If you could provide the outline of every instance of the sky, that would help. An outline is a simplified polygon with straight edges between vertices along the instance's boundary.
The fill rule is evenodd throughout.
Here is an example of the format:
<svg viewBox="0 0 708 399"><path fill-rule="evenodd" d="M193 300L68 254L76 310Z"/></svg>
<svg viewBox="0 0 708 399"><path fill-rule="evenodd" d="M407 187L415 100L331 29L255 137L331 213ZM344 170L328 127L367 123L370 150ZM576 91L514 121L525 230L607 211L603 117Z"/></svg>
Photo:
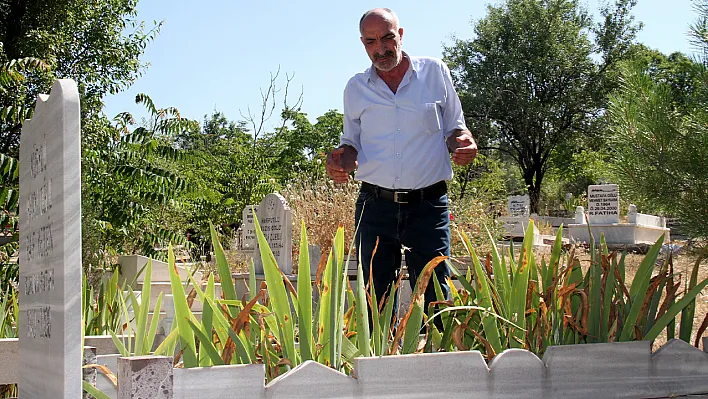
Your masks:
<svg viewBox="0 0 708 399"><path fill-rule="evenodd" d="M447 0L443 1L391 0L384 4L367 0L356 1L284 0L237 1L223 0L141 0L138 4L138 18L150 26L155 21L164 21L159 35L147 48L141 60L150 64L141 77L126 91L106 97L104 111L109 118L125 111L131 112L138 120L146 115L144 108L134 102L136 94L144 93L150 96L157 107L176 107L184 117L201 121L215 110L222 112L230 120L243 120L249 113L257 117L261 108L261 92L268 88L272 74L279 72L277 88L284 89L289 75L288 102L292 106L302 95L302 109L312 122L331 109L342 110L342 91L350 77L368 67L370 62L359 39L358 22L364 11L377 7L388 7L396 12L404 29L403 48L408 54L442 57L443 45L450 45L455 37L465 40L474 39L473 23L485 17L488 4L500 4L494 0ZM667 54L678 51L690 54L693 50L687 35L688 27L696 17L690 0L639 0L632 14L645 25L638 35L638 41ZM284 90L276 95L276 113L268 124L275 126L284 101ZM596 12L602 0L580 0L590 12Z"/></svg>

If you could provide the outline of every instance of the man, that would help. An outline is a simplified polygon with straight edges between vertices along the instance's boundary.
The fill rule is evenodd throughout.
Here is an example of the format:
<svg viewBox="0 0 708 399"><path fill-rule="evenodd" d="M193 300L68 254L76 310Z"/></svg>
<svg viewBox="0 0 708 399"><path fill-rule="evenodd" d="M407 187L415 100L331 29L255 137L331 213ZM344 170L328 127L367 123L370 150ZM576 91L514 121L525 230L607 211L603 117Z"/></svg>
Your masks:
<svg viewBox="0 0 708 399"><path fill-rule="evenodd" d="M449 214L446 181L452 178L451 158L458 165L467 165L475 158L477 151L476 141L466 127L459 99L452 85L449 69L441 60L428 57L412 57L402 51L401 43L404 31L393 12L385 7L368 11L360 19L361 40L373 66L350 79L344 91L344 128L339 147L328 154L326 165L327 173L335 182L344 183L349 179L349 173L357 169L355 178L363 183L356 204L356 244L366 277L370 274L370 266L377 298L384 298L395 281L397 270L401 262L401 246L404 246L410 281L412 287L427 263L437 255L450 255ZM450 271L444 264L436 267L436 275L447 298L449 291L446 281ZM425 295L425 306L436 299L434 284L430 283Z"/></svg>

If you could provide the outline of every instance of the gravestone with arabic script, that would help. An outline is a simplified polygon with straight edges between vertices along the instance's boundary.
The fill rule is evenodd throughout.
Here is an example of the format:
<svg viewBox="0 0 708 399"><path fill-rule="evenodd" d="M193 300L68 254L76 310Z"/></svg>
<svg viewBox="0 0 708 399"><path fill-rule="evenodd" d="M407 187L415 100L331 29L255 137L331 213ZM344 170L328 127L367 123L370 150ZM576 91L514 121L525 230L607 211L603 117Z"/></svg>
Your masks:
<svg viewBox="0 0 708 399"><path fill-rule="evenodd" d="M22 129L20 148L20 262L19 371L19 397L36 399L55 398L78 398L82 396L81 297L81 188L80 115L79 96L76 83L70 80L57 80L52 87L50 96L40 95L35 110L34 117L25 123Z"/></svg>
<svg viewBox="0 0 708 399"><path fill-rule="evenodd" d="M258 206L257 215L261 228L270 248L281 271L286 274L292 274L293 269L292 264L292 217L290 208L284 197L277 193L272 193L265 196ZM257 274L264 274L263 267L259 251L255 251L254 258L255 270Z"/></svg>

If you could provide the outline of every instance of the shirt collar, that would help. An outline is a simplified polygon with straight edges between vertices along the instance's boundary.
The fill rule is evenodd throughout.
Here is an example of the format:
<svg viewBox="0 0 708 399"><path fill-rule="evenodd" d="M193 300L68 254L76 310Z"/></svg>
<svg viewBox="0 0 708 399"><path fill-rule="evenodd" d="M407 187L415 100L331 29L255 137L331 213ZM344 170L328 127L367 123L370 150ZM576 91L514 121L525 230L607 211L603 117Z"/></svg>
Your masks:
<svg viewBox="0 0 708 399"><path fill-rule="evenodd" d="M405 51L402 52L403 57L408 59L409 63L409 67L406 73L411 72L411 77L417 76L418 68L419 68L418 64L411 59ZM377 73L375 67L372 62L372 64L369 69L368 81L373 83L377 82L380 78Z"/></svg>

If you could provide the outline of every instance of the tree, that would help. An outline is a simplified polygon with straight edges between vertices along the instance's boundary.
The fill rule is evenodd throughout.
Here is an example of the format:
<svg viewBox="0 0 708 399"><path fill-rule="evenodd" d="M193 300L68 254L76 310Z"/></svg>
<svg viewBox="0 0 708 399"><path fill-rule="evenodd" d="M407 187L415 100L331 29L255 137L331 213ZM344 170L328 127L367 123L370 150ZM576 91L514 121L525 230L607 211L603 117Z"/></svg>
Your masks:
<svg viewBox="0 0 708 399"><path fill-rule="evenodd" d="M137 0L0 0L0 42L3 48L0 63L30 57L42 60L48 67L26 75L24 80L15 86L12 92L0 92L0 107L22 104L27 109L33 109L37 94L47 92L56 78L71 78L77 82L81 96L83 124L88 124L87 118L100 118L103 97L109 93L116 93L130 86L146 66L138 60L147 45L159 31L160 23L146 30L144 23L135 20ZM0 125L0 153L16 156L22 121L5 122Z"/></svg>
<svg viewBox="0 0 708 399"><path fill-rule="evenodd" d="M668 56L643 57L627 64L622 71L621 89L612 95L608 112L615 160L613 167L624 190L632 195L633 200L647 209L679 217L681 221L682 232L692 237L708 237L708 120L708 71L705 58L693 61L679 52ZM700 18L692 28L692 35L702 54L708 54L708 38L707 32L708 1L697 2Z"/></svg>
<svg viewBox="0 0 708 399"><path fill-rule="evenodd" d="M635 0L618 0L613 9L606 7L601 10L602 22L595 24L576 0L507 0L502 6L488 6L488 15L475 25L476 38L468 41L458 40L444 51L452 72L471 130L477 134L482 148L498 150L512 158L520 169L530 197L532 212L538 212L541 188L543 180L557 153L577 151L577 137L596 135L596 124L604 109L608 93L616 86L616 64L628 56L637 28L630 13Z"/></svg>
<svg viewBox="0 0 708 399"><path fill-rule="evenodd" d="M139 93L135 101L146 106L151 118L145 125L130 129L134 122L130 114L124 113L116 117L116 125L103 126L98 130L111 133L100 136L101 141L92 142L83 148L82 208L84 223L84 263L94 265L102 263L106 258L118 253L140 253L147 256L164 257L155 250L170 243L184 244L184 228L166 223L173 209L180 206L180 196L191 189L176 166L186 155L174 145L176 134L195 128L196 122L182 118L176 108L157 108L148 96Z"/></svg>

